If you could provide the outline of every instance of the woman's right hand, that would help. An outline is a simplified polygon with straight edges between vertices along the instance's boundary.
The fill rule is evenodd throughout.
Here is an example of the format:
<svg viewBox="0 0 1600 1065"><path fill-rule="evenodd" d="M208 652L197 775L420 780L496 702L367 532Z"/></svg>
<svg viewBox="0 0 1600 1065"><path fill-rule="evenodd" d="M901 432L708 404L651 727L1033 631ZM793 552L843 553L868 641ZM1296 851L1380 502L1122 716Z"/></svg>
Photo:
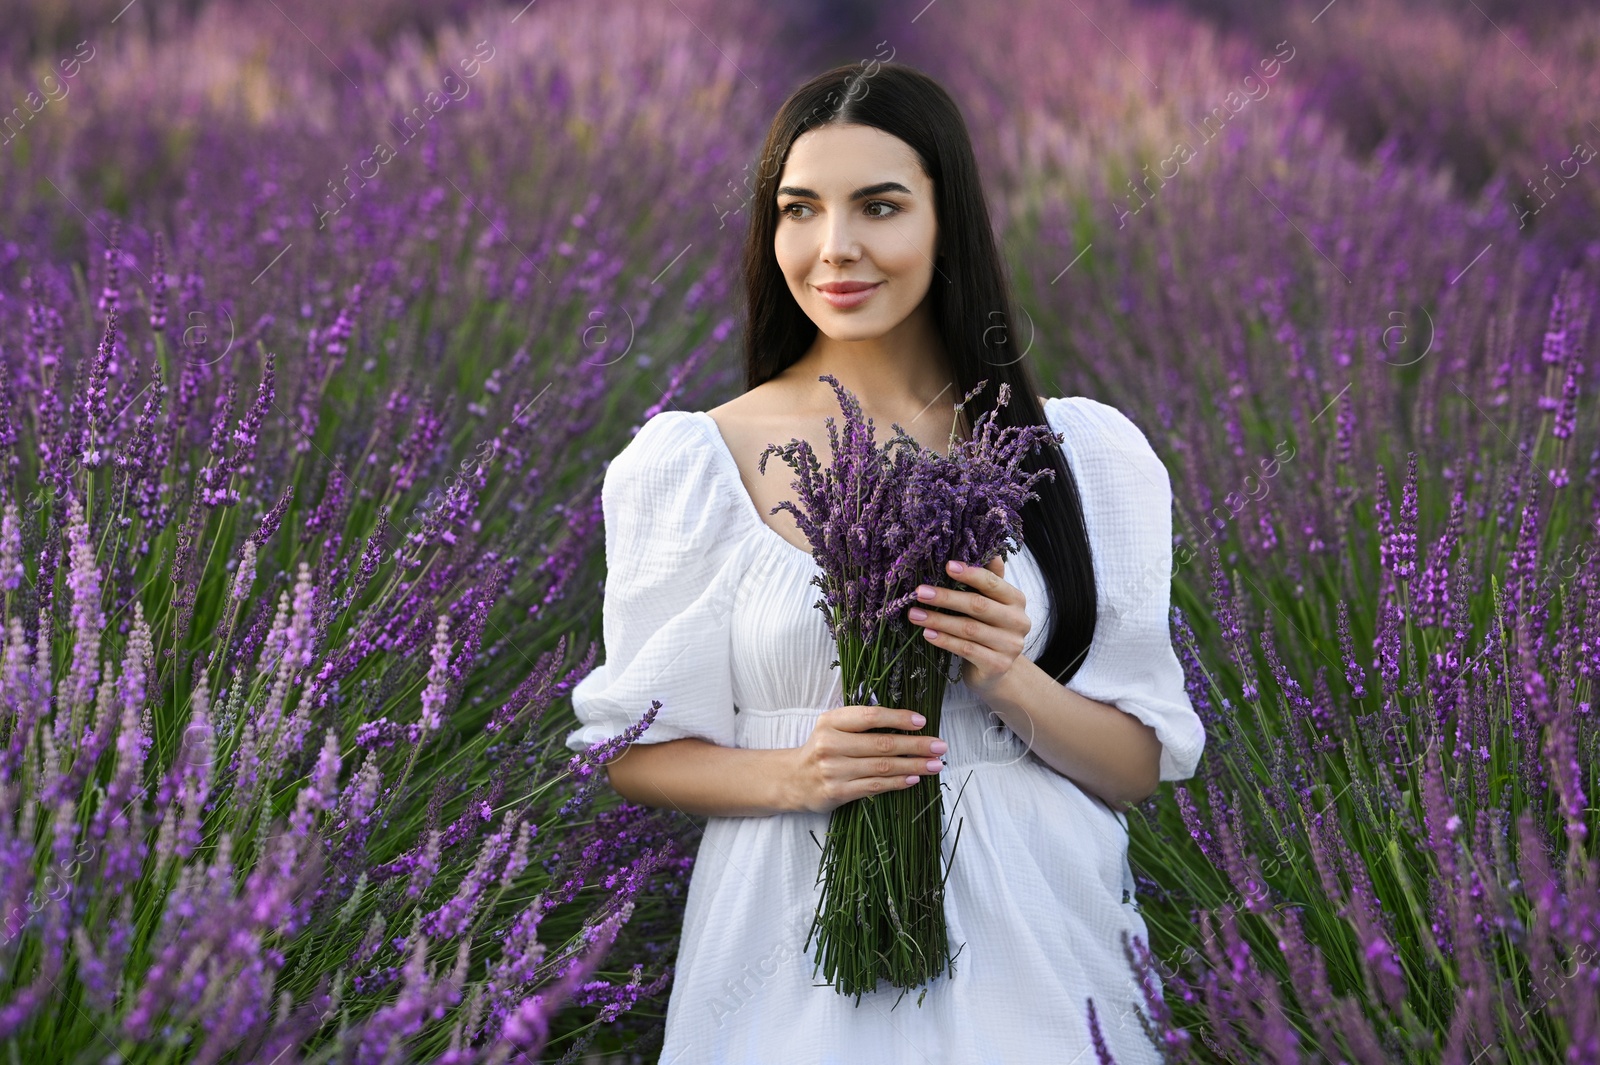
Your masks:
<svg viewBox="0 0 1600 1065"><path fill-rule="evenodd" d="M821 713L806 744L793 750L793 781L800 808L813 813L828 813L844 803L892 790L910 787L927 774L936 774L944 768L939 758L949 747L935 735L907 735L922 727L913 711L878 705L844 705Z"/></svg>

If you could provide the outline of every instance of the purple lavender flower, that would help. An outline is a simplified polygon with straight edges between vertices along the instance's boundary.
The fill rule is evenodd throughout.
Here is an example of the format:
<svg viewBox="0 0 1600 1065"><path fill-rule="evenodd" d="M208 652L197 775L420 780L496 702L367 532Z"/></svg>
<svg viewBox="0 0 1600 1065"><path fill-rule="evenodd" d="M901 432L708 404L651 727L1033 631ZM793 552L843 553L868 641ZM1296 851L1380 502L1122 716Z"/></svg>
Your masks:
<svg viewBox="0 0 1600 1065"><path fill-rule="evenodd" d="M0 516L0 589L11 592L19 587L27 575L21 560L23 546L21 538L20 514L14 500L7 500L4 505L3 516Z"/></svg>
<svg viewBox="0 0 1600 1065"><path fill-rule="evenodd" d="M977 418L971 441L951 440L948 456L924 448L897 424L894 437L880 450L857 398L827 374L845 418L842 435L833 417L826 420L833 460L824 472L808 441L769 446L760 456L760 470L775 453L795 469L798 500L781 502L810 541L819 572L811 580L823 593L817 605L837 646L846 701L907 707L922 714L930 733L938 730L951 653L931 646L903 616L919 583L950 587L946 561L956 558L976 567L1021 548L1023 530L1021 512L1038 480L1054 471L1021 472L1023 458L1047 443L1060 444L1061 436L1043 425L997 428L997 412L1010 401L1009 384L1000 384L996 408ZM838 993L859 995L884 979L903 989L918 986L950 964L942 898L943 877L928 842L941 832L939 804L927 802L921 780L912 787L842 804L831 813L817 917L819 964ZM882 863L864 840L889 837L897 863ZM983 381L962 399L963 407L987 386ZM870 904L860 889L851 886L869 884Z"/></svg>
<svg viewBox="0 0 1600 1065"><path fill-rule="evenodd" d="M846 630L867 641L886 630L906 628L900 611L916 601L915 586L920 583L951 586L944 562L957 557L978 567L1021 547L1021 508L1034 495L1029 489L1041 478L1054 476L1048 468L1024 475L1018 471L1024 456L1061 436L1042 426L996 428L996 411L979 416L971 440L953 441L946 456L925 449L897 424L895 436L880 450L874 442L872 420L863 415L858 400L830 374L818 378L831 384L847 419L842 441L833 417L826 419L833 465L824 472L808 441L768 446L758 464L764 474L768 457L776 454L796 470L798 502L786 500L773 509L788 510L811 543L821 572L815 581L824 592L829 629L837 640ZM1001 384L998 407L1009 402L1009 385ZM970 402L987 385L983 381L963 398Z"/></svg>
<svg viewBox="0 0 1600 1065"><path fill-rule="evenodd" d="M166 312L167 276L165 272L164 235L158 230L154 236L152 287L149 322L151 330L158 333L164 331L166 324Z"/></svg>
<svg viewBox="0 0 1600 1065"><path fill-rule="evenodd" d="M82 504L72 500L68 530L71 564L67 580L71 596L74 640L73 665L66 686L68 704L75 707L87 707L93 699L99 678L99 647L105 619L101 604L101 574L94 557L94 545Z"/></svg>
<svg viewBox="0 0 1600 1065"><path fill-rule="evenodd" d="M107 245L103 255L104 273L101 292L96 308L103 313L114 316L120 307L120 269L122 256L119 244L121 233L121 224L120 219L113 222Z"/></svg>
<svg viewBox="0 0 1600 1065"><path fill-rule="evenodd" d="M441 712L448 697L448 676L451 641L449 633L450 624L448 614L442 614L438 617L431 656L432 663L422 697L422 725L425 732L439 729L443 723Z"/></svg>

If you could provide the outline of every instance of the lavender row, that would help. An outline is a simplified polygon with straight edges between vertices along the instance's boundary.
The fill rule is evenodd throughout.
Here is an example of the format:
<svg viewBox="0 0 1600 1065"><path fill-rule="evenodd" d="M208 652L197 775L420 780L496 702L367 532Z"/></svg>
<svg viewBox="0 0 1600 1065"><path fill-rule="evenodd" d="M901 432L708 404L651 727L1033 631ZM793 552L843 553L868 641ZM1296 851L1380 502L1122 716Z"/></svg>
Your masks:
<svg viewBox="0 0 1600 1065"><path fill-rule="evenodd" d="M207 8L169 37L131 29L79 63L71 109L41 110L7 150L0 242L0 486L6 649L0 663L0 845L6 848L0 1034L26 1058L117 1051L128 1061L501 1061L648 1044L659 1032L694 839L682 818L599 797L598 758L567 757L564 696L598 656L601 462L649 412L702 395L724 377L708 368L730 335L727 218L740 143L766 103L694 24L716 16L760 39L767 14L745 7L686 4L680 13L626 9L545 14L497 8L386 42L356 35L324 56L283 62L280 95L249 95L250 51L277 39L233 7ZM173 80L150 77L176 54L207 57ZM653 96L615 92L617 79L654 79Z"/></svg>
<svg viewBox="0 0 1600 1065"><path fill-rule="evenodd" d="M1197 776L1160 793L1135 816L1131 853L1152 944L1127 946L1147 995L1127 1011L1099 1001L1084 1014L1098 1030L1143 1025L1171 1061L1585 1060L1599 1053L1600 862L1592 842L1600 746L1591 699L1600 618L1593 308L1600 299L1600 236L1575 213L1557 227L1527 225L1510 167L1466 191L1396 137L1360 153L1302 78L1318 68L1326 35L1286 31L1270 45L1183 16L1107 2L1081 5L1082 20L1024 3L1007 24L967 25L949 8L931 62L979 112L1009 119L985 124L1025 316L1007 336L1063 394L1083 393L1118 404L1143 427L1172 472L1176 511L1173 572L1150 573L1133 594L1157 594L1172 581L1174 634L1209 741Z"/></svg>

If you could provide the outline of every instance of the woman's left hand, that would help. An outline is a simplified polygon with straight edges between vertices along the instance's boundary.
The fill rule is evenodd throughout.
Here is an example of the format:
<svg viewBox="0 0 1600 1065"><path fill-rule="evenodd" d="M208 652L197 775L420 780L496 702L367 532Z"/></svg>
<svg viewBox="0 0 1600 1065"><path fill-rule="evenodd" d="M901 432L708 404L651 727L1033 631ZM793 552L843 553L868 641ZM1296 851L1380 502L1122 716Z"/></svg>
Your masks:
<svg viewBox="0 0 1600 1065"><path fill-rule="evenodd" d="M947 573L972 591L920 585L917 590L920 606L908 608L908 620L924 628L925 638L963 658L961 680L981 698L996 690L1019 665L1030 661L1022 656L1024 640L1032 625L1025 609L1025 595L1020 589L1004 580L1004 561L997 557L983 568L962 565L959 571L953 568L957 563L947 563Z"/></svg>

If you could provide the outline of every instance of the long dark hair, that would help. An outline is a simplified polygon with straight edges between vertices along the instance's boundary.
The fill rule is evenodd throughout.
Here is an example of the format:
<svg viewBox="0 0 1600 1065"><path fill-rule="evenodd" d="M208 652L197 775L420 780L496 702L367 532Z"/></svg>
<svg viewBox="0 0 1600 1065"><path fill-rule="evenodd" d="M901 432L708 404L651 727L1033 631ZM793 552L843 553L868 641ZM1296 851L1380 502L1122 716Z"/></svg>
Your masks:
<svg viewBox="0 0 1600 1065"><path fill-rule="evenodd" d="M775 258L776 185L794 141L804 132L833 122L872 126L897 137L914 149L934 187L940 254L933 282L932 309L951 362L957 401L984 379L990 384L964 411L969 426L996 403L1000 382L1010 383L1010 401L996 416L1000 426L1047 425L1036 377L1027 362L1013 356L1007 332L1014 319L1010 284L994 236L967 127L955 102L936 81L911 67L891 61L869 72L852 65L836 66L803 84L782 104L768 131L754 188L743 264L748 306L744 334L747 390L770 380L795 363L813 343L818 329L792 296ZM1023 508L1024 539L1039 566L1050 595L1051 636L1035 662L1060 683L1072 678L1087 653L1096 623L1096 593L1091 551L1076 482L1060 448L1048 447L1027 458L1028 471L1051 467L1056 477L1037 482L1038 497Z"/></svg>

